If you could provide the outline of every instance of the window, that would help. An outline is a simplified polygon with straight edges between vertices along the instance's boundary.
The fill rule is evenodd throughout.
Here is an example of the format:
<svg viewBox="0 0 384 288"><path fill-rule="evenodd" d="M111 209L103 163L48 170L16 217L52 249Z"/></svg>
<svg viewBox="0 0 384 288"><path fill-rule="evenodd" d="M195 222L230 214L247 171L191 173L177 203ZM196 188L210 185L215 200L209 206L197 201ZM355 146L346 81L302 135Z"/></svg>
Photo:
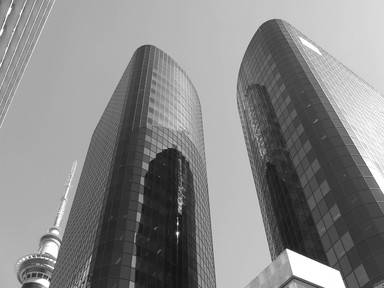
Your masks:
<svg viewBox="0 0 384 288"><path fill-rule="evenodd" d="M368 281L369 280L366 272L362 264L355 269L355 274L358 281L360 285L361 286L365 285Z"/></svg>
<svg viewBox="0 0 384 288"><path fill-rule="evenodd" d="M299 38L303 45L304 45L309 48L313 51L317 53L318 55L322 55L319 49L315 46L305 39L301 37L299 37Z"/></svg>
<svg viewBox="0 0 384 288"><path fill-rule="evenodd" d="M330 210L331 215L334 222L341 216L338 206L335 204Z"/></svg>

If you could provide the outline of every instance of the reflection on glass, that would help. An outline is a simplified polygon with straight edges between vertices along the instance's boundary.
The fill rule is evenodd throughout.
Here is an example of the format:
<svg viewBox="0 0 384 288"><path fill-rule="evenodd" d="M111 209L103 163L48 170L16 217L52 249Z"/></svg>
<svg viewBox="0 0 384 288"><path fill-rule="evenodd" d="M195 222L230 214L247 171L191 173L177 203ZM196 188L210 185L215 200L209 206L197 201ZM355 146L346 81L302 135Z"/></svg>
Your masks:
<svg viewBox="0 0 384 288"><path fill-rule="evenodd" d="M161 151L149 164L149 169L145 176L144 199L142 209L142 215L136 240L137 246L137 253L136 276L138 280L135 287L147 287L147 279L151 279L156 287L197 287L197 283L189 283L190 279L196 279L197 264L196 257L193 252L196 248L193 240L196 236L194 197L193 176L187 160L175 147ZM195 266L192 270L190 265Z"/></svg>

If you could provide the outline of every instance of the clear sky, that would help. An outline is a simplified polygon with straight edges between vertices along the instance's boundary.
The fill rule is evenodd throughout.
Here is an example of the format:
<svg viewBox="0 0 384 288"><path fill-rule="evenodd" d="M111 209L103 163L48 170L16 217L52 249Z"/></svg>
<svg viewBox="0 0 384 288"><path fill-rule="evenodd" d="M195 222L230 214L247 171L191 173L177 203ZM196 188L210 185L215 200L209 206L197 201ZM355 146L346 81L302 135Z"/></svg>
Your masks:
<svg viewBox="0 0 384 288"><path fill-rule="evenodd" d="M112 1L90 0L57 0L34 52L0 132L0 215L1 246L0 277L3 287L19 287L13 266L20 257L37 250L39 238L53 222L72 163L76 158L80 164L73 184L77 184L92 133L126 66L135 50L143 44L153 44L166 52L183 67L196 87L202 102L217 281L217 288L242 288L270 263L266 240L236 105L236 86L238 70L247 45L260 25L267 20L277 17L286 20L380 91L384 91L383 73L384 59L384 2L380 0L359 1L355 0L326 0L322 1L298 0L239 0L235 1L223 0L116 0Z"/></svg>

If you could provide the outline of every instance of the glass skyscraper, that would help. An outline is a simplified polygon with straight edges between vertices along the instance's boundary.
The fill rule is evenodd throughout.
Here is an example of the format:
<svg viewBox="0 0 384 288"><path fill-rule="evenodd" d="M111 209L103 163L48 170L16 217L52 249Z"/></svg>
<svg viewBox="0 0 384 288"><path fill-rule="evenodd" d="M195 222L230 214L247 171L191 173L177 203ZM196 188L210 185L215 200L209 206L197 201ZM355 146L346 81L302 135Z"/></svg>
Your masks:
<svg viewBox="0 0 384 288"><path fill-rule="evenodd" d="M276 258L283 250L287 248L340 270L348 287L382 287L384 278L384 97L368 84L291 25L281 20L269 20L257 30L246 51L240 69L237 87L237 101L245 139L272 259Z"/></svg>
<svg viewBox="0 0 384 288"><path fill-rule="evenodd" d="M172 287L215 287L215 277L202 122L201 106L195 88L182 68L168 55L154 46L142 46L135 52L93 134L70 214L51 285L52 288L109 287L113 288Z"/></svg>

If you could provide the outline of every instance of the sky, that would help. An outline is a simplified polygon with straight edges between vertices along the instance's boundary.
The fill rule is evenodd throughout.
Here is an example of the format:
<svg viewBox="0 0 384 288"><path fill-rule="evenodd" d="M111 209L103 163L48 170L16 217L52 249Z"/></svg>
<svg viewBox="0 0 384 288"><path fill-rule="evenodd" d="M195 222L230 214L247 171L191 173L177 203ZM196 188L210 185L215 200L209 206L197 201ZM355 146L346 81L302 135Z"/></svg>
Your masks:
<svg viewBox="0 0 384 288"><path fill-rule="evenodd" d="M299 0L236 0L193 0L117 0L111 1L89 0L57 0L33 54L0 132L0 245L1 249L0 278L4 287L19 287L14 266L20 257L37 251L39 239L52 224L74 159L79 163L70 196L69 205L73 198L92 133L124 70L135 50L143 44L152 44L163 50L178 62L190 77L198 92L202 104L215 259L217 288L243 288L270 263L270 259L255 188L252 177L236 104L236 83L241 60L252 37L262 23L273 18L285 19L378 90L384 91L383 71L384 63L384 2L380 0L359 1L355 0L327 0L321 1Z"/></svg>

